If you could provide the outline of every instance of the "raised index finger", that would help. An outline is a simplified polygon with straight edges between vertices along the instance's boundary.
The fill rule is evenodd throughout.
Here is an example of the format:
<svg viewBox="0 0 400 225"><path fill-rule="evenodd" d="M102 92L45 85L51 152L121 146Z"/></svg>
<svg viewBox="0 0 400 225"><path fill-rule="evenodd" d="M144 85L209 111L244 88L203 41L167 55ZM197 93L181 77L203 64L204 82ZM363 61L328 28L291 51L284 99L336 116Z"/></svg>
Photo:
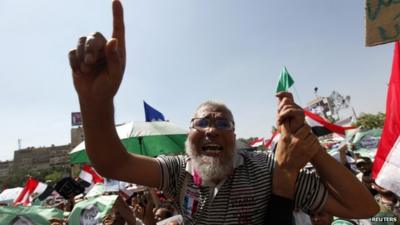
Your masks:
<svg viewBox="0 0 400 225"><path fill-rule="evenodd" d="M112 38L116 38L118 40L118 44L119 50L120 53L125 52L125 32L123 14L123 8L121 3L120 0L113 0L112 9L113 7L113 29Z"/></svg>

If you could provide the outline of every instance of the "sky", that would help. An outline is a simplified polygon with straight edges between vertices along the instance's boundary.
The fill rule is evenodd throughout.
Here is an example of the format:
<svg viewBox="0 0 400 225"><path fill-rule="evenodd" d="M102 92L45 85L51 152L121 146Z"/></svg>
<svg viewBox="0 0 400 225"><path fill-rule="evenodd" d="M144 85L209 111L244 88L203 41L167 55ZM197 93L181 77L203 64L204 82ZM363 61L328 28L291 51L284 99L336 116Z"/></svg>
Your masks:
<svg viewBox="0 0 400 225"><path fill-rule="evenodd" d="M365 48L365 1L357 0L353 1L343 0L330 1L312 0L305 1L237 0L123 0L125 18L127 53L127 64L123 81L114 102L116 122L144 121L143 100L163 113L167 119L186 130L196 106L207 99L225 102L232 109L235 119L237 137L269 137L271 128L275 124L276 100L274 94L281 69L286 66L295 82L292 90L299 105L304 106L315 97L314 87L318 87L318 96L328 96L335 90L342 94L351 96L351 104L357 114L385 112L385 102L393 52L393 43ZM12 160L14 151L18 149L18 138L22 148L70 144L71 112L79 111L79 103L72 82L71 72L67 57L68 51L76 46L78 38L99 30L109 39L112 31L111 0L66 0L62 1L44 0L1 0L0 5L1 54L0 59L0 123L0 160Z"/></svg>

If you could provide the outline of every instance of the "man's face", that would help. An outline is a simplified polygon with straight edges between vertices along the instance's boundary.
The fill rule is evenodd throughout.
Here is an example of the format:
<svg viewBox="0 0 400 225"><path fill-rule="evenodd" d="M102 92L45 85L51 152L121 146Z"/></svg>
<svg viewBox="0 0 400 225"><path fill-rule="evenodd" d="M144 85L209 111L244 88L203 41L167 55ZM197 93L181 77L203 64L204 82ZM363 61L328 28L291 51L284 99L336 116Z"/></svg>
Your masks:
<svg viewBox="0 0 400 225"><path fill-rule="evenodd" d="M311 216L311 220L313 225L330 225L332 223L333 219L333 217L329 214L325 212L318 212L320 213L316 213L312 215Z"/></svg>
<svg viewBox="0 0 400 225"><path fill-rule="evenodd" d="M167 216L168 210L164 208L159 208L159 210L158 208L154 214L154 219L158 222L167 218Z"/></svg>
<svg viewBox="0 0 400 225"><path fill-rule="evenodd" d="M356 165L359 170L363 173L370 172L372 167L372 163L364 162L360 162L362 163L357 163Z"/></svg>
<svg viewBox="0 0 400 225"><path fill-rule="evenodd" d="M199 109L194 117L200 119L205 118L206 120L199 121L198 126L192 124L198 121L192 120L191 128L188 135L187 148L187 152L191 157L195 164L199 169L203 179L219 180L228 173L230 173L233 167L233 159L235 148L235 141L236 137L234 131L233 119L230 113L225 110L211 106L204 106ZM231 128L229 129L223 129L225 128Z"/></svg>

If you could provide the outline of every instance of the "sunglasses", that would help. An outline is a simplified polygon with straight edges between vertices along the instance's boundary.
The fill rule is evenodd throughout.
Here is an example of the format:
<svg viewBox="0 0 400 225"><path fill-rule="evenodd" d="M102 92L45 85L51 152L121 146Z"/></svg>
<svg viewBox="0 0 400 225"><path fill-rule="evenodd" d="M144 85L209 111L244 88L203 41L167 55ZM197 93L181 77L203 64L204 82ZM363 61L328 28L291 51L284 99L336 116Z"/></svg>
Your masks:
<svg viewBox="0 0 400 225"><path fill-rule="evenodd" d="M232 121L221 117L217 118L209 118L203 117L205 118L192 118L191 122L190 127L191 128L198 130L203 131L208 128L212 126L212 125L216 128L220 130L227 131L232 131L235 129L234 122Z"/></svg>

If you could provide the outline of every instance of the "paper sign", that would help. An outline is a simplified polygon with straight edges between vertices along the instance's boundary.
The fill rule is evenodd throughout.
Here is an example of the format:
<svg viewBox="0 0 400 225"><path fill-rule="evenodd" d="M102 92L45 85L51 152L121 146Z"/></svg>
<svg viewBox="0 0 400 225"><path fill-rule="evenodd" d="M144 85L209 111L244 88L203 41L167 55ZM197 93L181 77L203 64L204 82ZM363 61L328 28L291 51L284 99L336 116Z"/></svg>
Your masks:
<svg viewBox="0 0 400 225"><path fill-rule="evenodd" d="M120 181L116 180L105 178L104 181L104 191L107 192L118 192L119 190L119 182Z"/></svg>
<svg viewBox="0 0 400 225"><path fill-rule="evenodd" d="M395 41L400 39L400 0L366 0L366 46L372 46L382 44Z"/></svg>

